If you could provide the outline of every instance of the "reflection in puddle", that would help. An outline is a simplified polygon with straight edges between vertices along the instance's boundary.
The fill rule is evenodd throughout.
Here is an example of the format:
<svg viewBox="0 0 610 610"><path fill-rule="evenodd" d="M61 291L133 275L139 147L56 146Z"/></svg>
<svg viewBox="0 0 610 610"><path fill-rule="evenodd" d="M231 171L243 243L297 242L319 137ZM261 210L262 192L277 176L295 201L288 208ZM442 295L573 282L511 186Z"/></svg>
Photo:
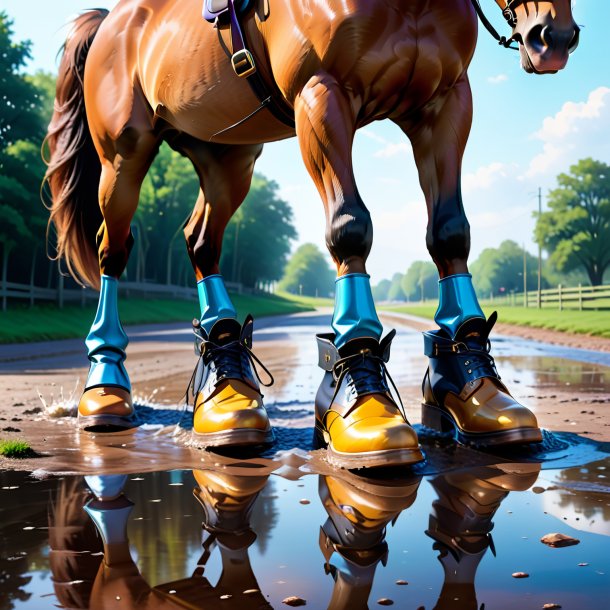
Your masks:
<svg viewBox="0 0 610 610"><path fill-rule="evenodd" d="M0 608L94 608L206 608L283 608L282 600L295 595L315 609L367 609L386 597L398 608L465 609L541 608L544 603L560 603L563 608L603 608L610 585L610 558L607 551L610 528L610 496L602 478L610 461L607 457L583 467L541 471L540 464L506 463L467 468L424 478L394 472L362 477L346 471L282 478L255 461L190 471L180 470L133 475L75 476L37 481L22 473L0 472ZM580 545L552 550L539 542L540 536L557 531L580 538ZM512 573L527 572L530 578L514 579Z"/></svg>

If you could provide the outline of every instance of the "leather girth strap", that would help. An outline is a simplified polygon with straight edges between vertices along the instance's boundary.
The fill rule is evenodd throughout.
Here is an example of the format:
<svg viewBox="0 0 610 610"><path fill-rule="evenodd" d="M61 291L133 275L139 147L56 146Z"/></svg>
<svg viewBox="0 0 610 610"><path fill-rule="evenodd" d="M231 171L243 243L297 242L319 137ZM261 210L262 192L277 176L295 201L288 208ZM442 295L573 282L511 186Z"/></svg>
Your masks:
<svg viewBox="0 0 610 610"><path fill-rule="evenodd" d="M290 128L295 128L294 114L293 110L286 101L273 80L270 84L265 82L257 69L253 55L247 48L245 37L237 16L235 7L234 0L228 0L229 24L231 36L232 52L231 63L237 76L245 78L259 101L261 105L257 111L265 107L269 110L274 117ZM251 114L245 120L250 118Z"/></svg>

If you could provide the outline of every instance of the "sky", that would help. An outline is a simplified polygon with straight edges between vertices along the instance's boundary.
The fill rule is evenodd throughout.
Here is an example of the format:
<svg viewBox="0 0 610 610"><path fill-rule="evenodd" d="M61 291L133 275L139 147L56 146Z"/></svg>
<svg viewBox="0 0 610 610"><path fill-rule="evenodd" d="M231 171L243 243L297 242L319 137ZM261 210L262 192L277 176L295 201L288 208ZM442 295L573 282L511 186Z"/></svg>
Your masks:
<svg viewBox="0 0 610 610"><path fill-rule="evenodd" d="M556 185L556 177L581 158L590 157L610 163L610 34L610 2L603 0L578 0L573 3L575 20L582 28L580 46L571 57L566 69L555 75L538 76L526 74L520 67L518 53L503 49L480 26L477 50L469 71L474 97L474 122L464 159L462 180L464 203L471 227L472 241L471 262L486 248L498 246L504 239L513 239L534 254L533 230L538 188L542 188L544 208L545 195ZM356 178L359 190L373 218L374 243L367 265L373 284L398 272L404 273L414 260L430 260L425 245L426 212L409 141L390 121L380 121L357 132L353 153ZM110 9L117 2L100 0L3 0L1 8L13 19L16 40L30 39L33 44L33 58L26 71L46 70L56 72L56 55L68 31L66 24L80 11L93 5ZM323 205L302 162L295 138L266 145L256 169L279 184L281 196L291 203L299 237L294 247L307 242L315 242L325 253ZM494 0L481 0L487 13L500 32L509 33Z"/></svg>

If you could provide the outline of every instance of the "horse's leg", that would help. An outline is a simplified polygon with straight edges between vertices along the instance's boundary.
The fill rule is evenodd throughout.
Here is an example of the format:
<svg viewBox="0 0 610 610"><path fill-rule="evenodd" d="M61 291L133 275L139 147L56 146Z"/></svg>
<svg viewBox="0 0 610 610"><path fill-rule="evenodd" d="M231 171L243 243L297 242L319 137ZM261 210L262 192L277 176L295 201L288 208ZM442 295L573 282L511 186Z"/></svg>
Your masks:
<svg viewBox="0 0 610 610"><path fill-rule="evenodd" d="M99 200L103 221L97 236L101 285L97 312L86 341L91 366L83 395L78 408L81 425L88 428L99 426L125 427L133 424L134 418L130 381L124 366L125 354L128 338L121 325L118 312L118 280L125 268L133 241L130 229L130 224L137 207L141 184L158 148L158 138L143 127L128 126L113 146L114 151L105 150L99 188Z"/></svg>
<svg viewBox="0 0 610 610"><path fill-rule="evenodd" d="M333 326L335 334L319 336L320 362L326 373L316 399L316 429L318 441L328 446L330 457L341 466L351 468L368 467L417 462L423 459L414 430L407 423L392 396L386 381L385 363L389 357L389 348L393 333L380 342L381 325L376 314L365 265L372 243L372 226L369 213L358 193L352 169L351 150L355 127L355 112L344 92L330 75L321 74L313 77L297 97L295 103L296 130L305 164L317 187L325 207L327 221L326 242L338 269Z"/></svg>
<svg viewBox="0 0 610 610"><path fill-rule="evenodd" d="M185 227L187 247L197 278L201 310L201 317L195 329L197 343L201 356L195 382L196 392L194 414L194 431L206 446L255 445L270 442L273 437L269 420L264 408L258 382L248 355L252 342L252 317L248 317L242 328L236 318L236 313L219 271L222 240L227 224L248 193L256 160L262 151L262 145L230 146L207 144L188 139L176 144L179 149L191 159L200 178L201 191L192 215Z"/></svg>
<svg viewBox="0 0 610 610"><path fill-rule="evenodd" d="M460 180L462 157L469 133L472 115L472 100L468 81L465 76L447 95L442 105L437 105L405 123L398 123L411 139L422 188L426 198L428 213L427 246L440 274L440 289L439 306L435 316L440 331L425 333L425 352L430 358L430 365L424 380L423 422L438 429L455 428L460 441L484 444L499 444L540 441L541 435L535 416L512 398L497 374L494 362L487 349L488 337L496 318L494 314L487 322L478 303L467 264L470 247L470 230L462 203Z"/></svg>

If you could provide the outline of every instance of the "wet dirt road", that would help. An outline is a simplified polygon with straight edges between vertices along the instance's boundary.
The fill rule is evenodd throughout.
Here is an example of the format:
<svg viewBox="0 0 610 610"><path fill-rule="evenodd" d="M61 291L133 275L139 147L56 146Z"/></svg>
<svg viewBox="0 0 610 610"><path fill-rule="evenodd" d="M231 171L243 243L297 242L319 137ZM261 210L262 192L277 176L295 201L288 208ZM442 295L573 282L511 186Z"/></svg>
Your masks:
<svg viewBox="0 0 610 610"><path fill-rule="evenodd" d="M88 472L84 448L91 439L83 440L74 427L74 417L52 418L48 414L72 413L87 372L83 343L79 339L36 344L0 346L0 434L5 438L26 437L43 457L18 464L20 468L78 472ZM495 336L493 347L500 373L515 396L535 411L542 426L550 430L570 432L598 441L610 441L610 354L545 344L512 337ZM131 471L184 466L184 442L177 447L173 435L175 423L187 429L191 415L184 407L183 397L195 362L190 329L185 324L130 328L127 366L132 379L135 399L140 405L150 407L141 411L148 428L120 445L143 442L146 464L133 464ZM310 450L314 398L321 375L317 365L315 334L328 328L331 314L325 312L263 319L256 323L254 350L276 378L275 386L265 389L265 403L279 433L275 450ZM382 318L386 329L397 327L398 333L393 344L389 369L399 389L410 421L417 424L420 419L420 383L426 366L420 331L422 321L394 315ZM0 467L15 467L14 463L0 463ZM156 434L154 444L147 440Z"/></svg>
<svg viewBox="0 0 610 610"><path fill-rule="evenodd" d="M79 391L69 398L77 379L86 377L81 340L0 348L1 419L2 437L28 437L41 457L18 462L5 460L0 475L0 609L43 610L54 608L205 609L287 608L291 596L313 609L358 610L393 605L398 608L464 610L559 607L577 610L606 608L610 586L610 454L608 417L610 356L497 336L493 349L501 375L518 398L533 408L546 430L544 443L535 449L496 455L454 445L418 428L427 460L416 468L379 472L335 470L312 445L313 398L320 378L314 334L327 328L330 316L318 313L262 320L255 334L254 350L277 378L264 397L276 430L276 444L257 457L203 451L192 445L189 413L180 402L195 362L189 330L179 325L130 329L129 368L144 425L133 431L105 436L78 432L70 414ZM397 327L390 366L412 423L419 422L419 386L426 363L417 321L394 317L383 319L386 328ZM545 535L558 532L569 537L568 546L554 549L539 541ZM61 409L67 417L50 417L48 411ZM42 408L37 389L47 404Z"/></svg>

